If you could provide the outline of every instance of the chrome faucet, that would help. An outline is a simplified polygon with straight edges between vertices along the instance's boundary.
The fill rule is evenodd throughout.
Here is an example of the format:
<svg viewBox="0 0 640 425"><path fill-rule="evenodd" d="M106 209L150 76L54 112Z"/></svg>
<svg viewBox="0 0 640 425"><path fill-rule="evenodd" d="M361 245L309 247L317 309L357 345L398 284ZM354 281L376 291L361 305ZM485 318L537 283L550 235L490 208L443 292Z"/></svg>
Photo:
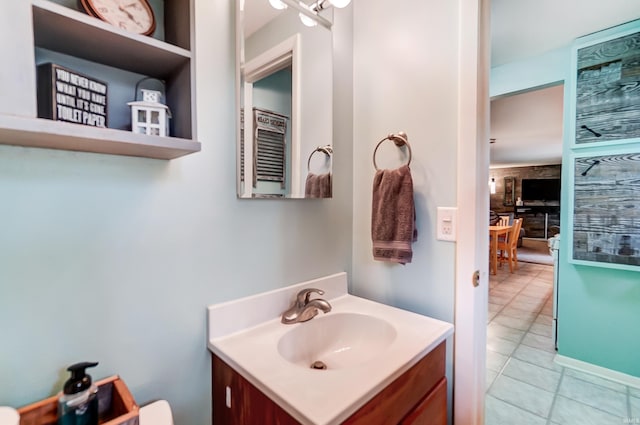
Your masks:
<svg viewBox="0 0 640 425"><path fill-rule="evenodd" d="M296 299L290 308L283 313L281 321L284 324L291 324L308 321L317 315L319 309L326 313L331 311L331 306L325 299L316 299L310 300L311 293L316 293L320 295L324 294L323 290L312 288L306 288L297 293Z"/></svg>

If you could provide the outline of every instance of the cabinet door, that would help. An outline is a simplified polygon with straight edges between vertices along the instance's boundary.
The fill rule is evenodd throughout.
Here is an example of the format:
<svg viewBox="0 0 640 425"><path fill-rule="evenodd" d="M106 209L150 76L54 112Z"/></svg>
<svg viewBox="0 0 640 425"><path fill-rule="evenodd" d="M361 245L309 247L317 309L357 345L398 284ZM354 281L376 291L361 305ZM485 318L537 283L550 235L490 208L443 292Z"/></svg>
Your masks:
<svg viewBox="0 0 640 425"><path fill-rule="evenodd" d="M213 424L218 425L249 425L253 424L268 425L300 425L297 421L219 358L214 355L212 361L213 380L212 384L213 400Z"/></svg>
<svg viewBox="0 0 640 425"><path fill-rule="evenodd" d="M447 383L446 378L442 378L434 390L424 397L421 401L400 423L400 425L447 425Z"/></svg>
<svg viewBox="0 0 640 425"><path fill-rule="evenodd" d="M400 423L413 408L424 400L425 395L430 393L445 377L445 341L438 346L415 365L381 391L343 423L343 425L384 425ZM446 405L443 413L446 418ZM446 403L446 389L445 391L445 405Z"/></svg>

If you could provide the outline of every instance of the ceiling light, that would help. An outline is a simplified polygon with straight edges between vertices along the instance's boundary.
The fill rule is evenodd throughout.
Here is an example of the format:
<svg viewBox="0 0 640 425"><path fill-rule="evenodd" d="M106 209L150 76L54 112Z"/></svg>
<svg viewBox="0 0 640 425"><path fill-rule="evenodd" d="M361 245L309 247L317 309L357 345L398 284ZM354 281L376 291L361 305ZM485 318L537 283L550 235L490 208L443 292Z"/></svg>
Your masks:
<svg viewBox="0 0 640 425"><path fill-rule="evenodd" d="M351 0L328 0L334 7L339 8L343 8L350 4Z"/></svg>
<svg viewBox="0 0 640 425"><path fill-rule="evenodd" d="M299 17L301 21L305 26L309 27L313 27L317 25L317 21L307 16L302 13L299 13Z"/></svg>
<svg viewBox="0 0 640 425"><path fill-rule="evenodd" d="M286 9L288 5L279 0L269 0L270 5L275 9L280 10Z"/></svg>
<svg viewBox="0 0 640 425"><path fill-rule="evenodd" d="M332 6L338 8L343 8L350 4L351 0L318 0L309 7L313 10L318 11L324 10Z"/></svg>
<svg viewBox="0 0 640 425"><path fill-rule="evenodd" d="M331 21L321 15L319 12L332 5L333 0L318 0L310 5L305 2L309 0L269 0L272 7L281 10L287 7L300 12L300 18L303 24L310 27L314 27L319 24L328 29L331 29L332 25ZM348 4L349 0L335 0L339 5Z"/></svg>

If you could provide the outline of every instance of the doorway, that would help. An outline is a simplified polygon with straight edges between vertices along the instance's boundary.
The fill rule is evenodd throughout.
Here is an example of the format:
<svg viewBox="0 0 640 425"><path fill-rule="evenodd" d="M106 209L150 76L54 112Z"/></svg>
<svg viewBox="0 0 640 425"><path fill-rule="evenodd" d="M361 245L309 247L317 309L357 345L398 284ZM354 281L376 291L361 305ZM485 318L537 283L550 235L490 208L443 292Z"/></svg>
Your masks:
<svg viewBox="0 0 640 425"><path fill-rule="evenodd" d="M522 231L507 236L515 240L517 256L517 268L512 271L505 263L489 279L485 416L485 425L498 424L506 414L523 421L547 421L561 374L553 361L555 350L553 326L553 260L547 245L548 239L559 232L560 202L560 185L563 131L563 84L557 84L499 97L491 100L490 119L490 209L513 225L515 219L522 219Z"/></svg>

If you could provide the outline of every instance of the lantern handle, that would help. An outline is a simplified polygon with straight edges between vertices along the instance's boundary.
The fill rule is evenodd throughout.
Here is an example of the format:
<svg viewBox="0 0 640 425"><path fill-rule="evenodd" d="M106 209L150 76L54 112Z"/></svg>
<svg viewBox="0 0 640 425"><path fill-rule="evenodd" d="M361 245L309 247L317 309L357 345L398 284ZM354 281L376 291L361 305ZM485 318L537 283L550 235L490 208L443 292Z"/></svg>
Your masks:
<svg viewBox="0 0 640 425"><path fill-rule="evenodd" d="M164 97L164 101L166 104L166 86L165 81L157 78L151 77L146 77L141 79L136 83L134 91L134 101L138 101L138 95L140 84L145 81L150 80L154 80L158 82L162 85L162 89L163 93L162 96Z"/></svg>

